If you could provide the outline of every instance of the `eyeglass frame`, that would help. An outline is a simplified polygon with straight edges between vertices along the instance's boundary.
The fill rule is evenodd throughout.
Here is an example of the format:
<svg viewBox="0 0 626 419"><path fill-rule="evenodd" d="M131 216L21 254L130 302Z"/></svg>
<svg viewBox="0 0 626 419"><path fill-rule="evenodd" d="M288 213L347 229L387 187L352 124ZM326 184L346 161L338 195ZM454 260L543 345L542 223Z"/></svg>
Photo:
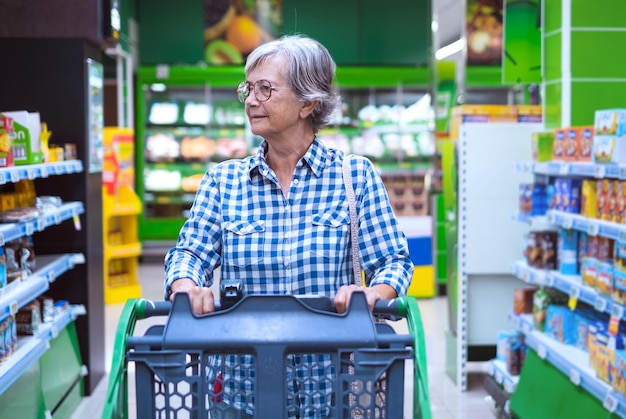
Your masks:
<svg viewBox="0 0 626 419"><path fill-rule="evenodd" d="M271 92L278 89L272 86L270 81L264 79L260 79L253 83L249 81L241 81L236 89L238 99L241 103L245 103L250 94L252 90L256 99L260 102L267 102L271 97ZM269 90L267 97L262 99L258 97L256 85L260 82L264 82L268 84ZM245 86L246 90L243 90Z"/></svg>

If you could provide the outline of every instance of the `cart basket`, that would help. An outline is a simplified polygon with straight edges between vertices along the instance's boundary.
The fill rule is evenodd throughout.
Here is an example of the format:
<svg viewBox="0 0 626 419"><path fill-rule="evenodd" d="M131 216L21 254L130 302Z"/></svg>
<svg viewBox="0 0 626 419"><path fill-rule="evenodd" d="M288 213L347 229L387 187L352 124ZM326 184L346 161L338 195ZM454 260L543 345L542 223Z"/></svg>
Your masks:
<svg viewBox="0 0 626 419"><path fill-rule="evenodd" d="M187 293L176 294L173 303L134 299L127 301L118 325L103 419L120 418L256 418L404 418L405 361L413 360L413 418L431 419L428 389L424 335L418 305L413 297L404 297L377 302L372 316L363 292L354 292L347 313L339 314L334 311L332 300L326 297L298 297L286 295L248 295L230 308L203 315L193 315ZM128 415L128 364L132 362L135 368L136 415ZM164 324L152 325L143 336L133 336L137 320L153 316L167 316ZM397 334L387 322L377 321L381 316L406 317L410 334Z"/></svg>

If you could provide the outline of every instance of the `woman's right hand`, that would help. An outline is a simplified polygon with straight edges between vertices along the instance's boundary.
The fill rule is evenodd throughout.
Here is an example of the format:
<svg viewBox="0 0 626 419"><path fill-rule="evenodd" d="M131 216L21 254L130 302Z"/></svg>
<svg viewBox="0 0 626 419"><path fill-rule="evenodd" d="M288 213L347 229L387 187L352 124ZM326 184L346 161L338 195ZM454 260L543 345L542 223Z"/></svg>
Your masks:
<svg viewBox="0 0 626 419"><path fill-rule="evenodd" d="M171 288L170 301L173 301L175 293L188 293L193 312L196 314L203 314L210 313L215 311L215 301L213 293L210 288L197 286L192 280L184 278L176 280L172 283Z"/></svg>

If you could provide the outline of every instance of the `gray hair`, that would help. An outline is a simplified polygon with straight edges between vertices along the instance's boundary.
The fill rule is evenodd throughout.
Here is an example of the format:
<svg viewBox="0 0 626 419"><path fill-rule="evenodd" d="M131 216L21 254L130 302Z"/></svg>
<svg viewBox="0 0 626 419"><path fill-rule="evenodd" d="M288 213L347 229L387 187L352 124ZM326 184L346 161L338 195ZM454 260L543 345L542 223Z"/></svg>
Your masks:
<svg viewBox="0 0 626 419"><path fill-rule="evenodd" d="M310 117L313 127L314 133L329 123L332 115L340 102L340 96L333 82L335 77L336 65L329 52L322 44L315 40L301 35L286 35L278 39L261 45L247 56L245 70L246 75L268 59L274 57L281 57L285 59L284 74L297 98L302 101L319 101Z"/></svg>

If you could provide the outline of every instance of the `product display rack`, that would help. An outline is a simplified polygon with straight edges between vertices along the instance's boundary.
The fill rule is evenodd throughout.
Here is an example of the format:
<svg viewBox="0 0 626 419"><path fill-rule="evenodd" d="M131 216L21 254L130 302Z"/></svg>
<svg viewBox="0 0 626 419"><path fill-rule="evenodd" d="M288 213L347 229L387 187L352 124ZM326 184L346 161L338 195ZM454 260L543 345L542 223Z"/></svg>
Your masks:
<svg viewBox="0 0 626 419"><path fill-rule="evenodd" d="M0 415L18 413L26 417L44 414L50 416L53 409L62 408L72 410L75 400L65 397L69 394L82 394L82 378L87 374L88 368L83 365L78 352L68 352L65 342L57 344L56 340L60 333L69 340L71 346L76 346L76 337L73 323L77 316L86 314L85 305L72 305L64 311L55 316L53 320L42 324L33 336L18 337L17 348L0 366ZM17 313L19 309L50 290L50 285L80 264L85 264L85 256L81 252L55 255L36 255L37 269L28 277L12 282L0 290L0 321ZM83 202L66 202L58 207L44 211L41 215L23 222L0 224L0 245L24 237L30 236L69 221L73 221L76 228L80 227L79 216L84 214ZM48 165L42 164L4 168L0 168L0 182L7 183L27 179L32 180L49 176L83 172L81 161L72 160ZM64 353L65 375L68 380L62 380L58 384L62 390L51 391L44 382L49 377L57 375L56 367L44 367L44 358L49 351L52 355L59 350ZM40 395L41 403L31 404L28 400L22 405L16 406L13 396L13 386L22 389L27 388L32 392ZM29 376L32 369L40 369L40 378L34 379ZM70 325L72 331L67 332Z"/></svg>
<svg viewBox="0 0 626 419"><path fill-rule="evenodd" d="M520 183L531 180L531 175L511 170L515 162L531 155L530 138L532 132L540 131L543 127L538 123L461 123L457 145L458 167L456 171L458 178L457 194L458 200L458 215L454 214L458 221L456 254L458 270L458 284L453 282L448 287L448 304L456 308L456 323L446 331L446 370L462 392L467 389L467 361L487 361L495 356L497 331L508 327L507 314L510 309L510 298L519 281L512 275L510 262L520 253L516 246L506 246L502 243L514 243L528 229L524 224L511 222L511 217L518 205L517 188ZM454 275L454 268L449 271Z"/></svg>
<svg viewBox="0 0 626 419"><path fill-rule="evenodd" d="M534 328L532 315L517 315L510 313L509 318L516 328L524 333L526 343L530 351L521 373L520 385L512 396L510 405L513 411L523 417L547 418L556 414L567 416L575 411L588 417L626 417L626 398L614 391L610 385L597 378L595 372L589 365L589 354L581 349L559 342ZM539 269L528 266L525 261L519 260L512 264L512 273L525 283L532 286L555 288L569 296L571 304L585 303L597 311L606 313L618 321L625 319L624 306L616 303L608 296L583 283L581 275L567 275L554 270ZM550 210L543 216L528 216L518 213L512 218L526 225L578 230L593 236L602 236L617 240L626 238L626 226L562 211ZM549 177L569 176L574 177L623 179L626 172L622 165L569 162L519 162L515 165L518 171L534 174L537 182L544 182ZM552 396L541 396L541 388L551 390ZM559 374L551 374L547 370L555 370ZM559 395L558 400L553 399L556 391Z"/></svg>

